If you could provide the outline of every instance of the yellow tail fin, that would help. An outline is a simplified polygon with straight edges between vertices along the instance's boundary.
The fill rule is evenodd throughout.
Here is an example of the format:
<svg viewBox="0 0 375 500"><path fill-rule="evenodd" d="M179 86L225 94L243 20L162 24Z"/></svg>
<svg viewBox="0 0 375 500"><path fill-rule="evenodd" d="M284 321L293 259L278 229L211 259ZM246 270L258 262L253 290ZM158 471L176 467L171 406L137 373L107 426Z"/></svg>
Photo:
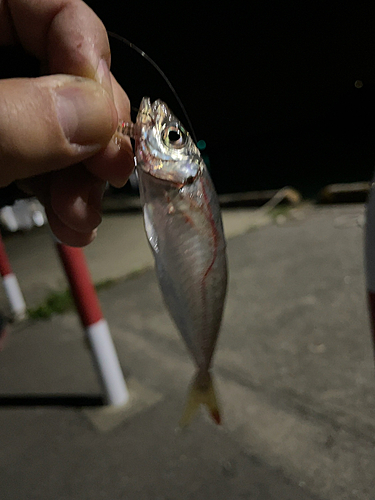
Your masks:
<svg viewBox="0 0 375 500"><path fill-rule="evenodd" d="M179 423L179 427L183 428L189 425L200 407L202 405L206 406L213 420L219 425L221 424L221 419L219 409L211 376L209 372L204 374L198 373L190 387L184 411Z"/></svg>

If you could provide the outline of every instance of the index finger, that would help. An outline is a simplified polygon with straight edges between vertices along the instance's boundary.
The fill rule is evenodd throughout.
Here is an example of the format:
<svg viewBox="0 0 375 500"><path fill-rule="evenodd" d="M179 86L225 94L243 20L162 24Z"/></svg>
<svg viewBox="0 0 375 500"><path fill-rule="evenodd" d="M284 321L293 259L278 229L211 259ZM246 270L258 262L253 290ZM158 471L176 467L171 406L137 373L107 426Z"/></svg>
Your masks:
<svg viewBox="0 0 375 500"><path fill-rule="evenodd" d="M65 73L94 79L103 85L108 92L112 95L109 73L100 61L104 61L109 69L110 65L110 50L106 31L103 24L90 7L80 0L8 0L8 12L4 11L0 26L2 30L1 43L8 44L18 39L26 50L34 55L47 66L49 73Z"/></svg>

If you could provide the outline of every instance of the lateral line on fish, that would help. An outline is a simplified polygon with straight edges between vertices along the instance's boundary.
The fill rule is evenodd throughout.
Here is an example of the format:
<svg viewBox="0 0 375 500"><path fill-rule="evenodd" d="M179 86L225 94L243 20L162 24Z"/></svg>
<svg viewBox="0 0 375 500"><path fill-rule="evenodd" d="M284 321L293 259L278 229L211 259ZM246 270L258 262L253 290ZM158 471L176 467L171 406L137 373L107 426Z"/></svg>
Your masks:
<svg viewBox="0 0 375 500"><path fill-rule="evenodd" d="M214 264L217 256L217 232L214 221L212 215L209 210L208 212L207 210L208 215L208 219L210 223L211 228L214 241L214 251L212 260L203 277L203 280L206 280L208 275ZM202 184L202 190L203 196L207 204L208 204L208 199L206 191L204 185L203 181Z"/></svg>
<svg viewBox="0 0 375 500"><path fill-rule="evenodd" d="M209 210L207 210L206 213L212 231L213 241L213 254L211 262L207 268L202 278L202 301L204 305L204 309L206 312L206 293L207 285L206 281L210 272L212 269L217 257L217 253L218 237L213 217ZM204 179L202 179L202 193L205 201L208 207L208 199L204 184ZM205 320L206 326L208 321L207 314L205 314ZM211 356L207 368L208 370L211 363ZM209 345L208 348L211 353L212 347L213 346Z"/></svg>

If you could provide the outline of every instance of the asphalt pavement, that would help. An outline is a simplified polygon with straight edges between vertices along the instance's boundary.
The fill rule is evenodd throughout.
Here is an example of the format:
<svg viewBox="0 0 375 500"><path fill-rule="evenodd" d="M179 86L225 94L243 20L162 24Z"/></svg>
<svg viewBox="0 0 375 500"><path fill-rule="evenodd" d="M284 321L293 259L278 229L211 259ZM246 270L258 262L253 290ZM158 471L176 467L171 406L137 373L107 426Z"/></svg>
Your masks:
<svg viewBox="0 0 375 500"><path fill-rule="evenodd" d="M110 327L131 395L130 407L117 410L103 408L101 391L76 313L70 312L43 320L28 320L12 326L8 341L0 357L0 480L2 500L44 499L211 500L338 500L375 498L375 408L373 355L366 305L363 263L364 205L314 207L306 205L269 217L254 209L224 211L230 274L228 298L214 367L224 418L222 429L211 423L202 411L186 432L175 431L194 367L162 303L139 213L106 215L96 241L85 251L95 283L113 279L113 284L99 292L102 308ZM12 235L4 240L14 269L18 277L28 305L40 303L49 292L66 286L47 228L24 234ZM0 307L6 308L5 296L0 296Z"/></svg>

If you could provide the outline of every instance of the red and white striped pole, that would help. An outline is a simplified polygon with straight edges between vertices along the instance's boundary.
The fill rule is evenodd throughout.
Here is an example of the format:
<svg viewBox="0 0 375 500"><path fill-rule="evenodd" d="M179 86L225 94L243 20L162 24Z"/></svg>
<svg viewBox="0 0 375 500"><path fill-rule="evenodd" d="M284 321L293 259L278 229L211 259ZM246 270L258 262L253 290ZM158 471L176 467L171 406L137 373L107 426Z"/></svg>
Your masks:
<svg viewBox="0 0 375 500"><path fill-rule="evenodd" d="M27 311L25 301L16 276L13 272L8 258L2 238L0 233L0 273L3 279L3 285L15 320L21 320L26 317Z"/></svg>
<svg viewBox="0 0 375 500"><path fill-rule="evenodd" d="M121 406L127 403L130 398L107 322L103 317L97 294L90 275L83 251L79 248L69 247L56 241L57 249L66 273L74 300L90 346L92 354L106 397L108 405Z"/></svg>
<svg viewBox="0 0 375 500"><path fill-rule="evenodd" d="M368 299L370 318L374 347L375 349L375 184L373 181L371 188L370 195L368 200L366 216L365 245L365 257L366 275Z"/></svg>

